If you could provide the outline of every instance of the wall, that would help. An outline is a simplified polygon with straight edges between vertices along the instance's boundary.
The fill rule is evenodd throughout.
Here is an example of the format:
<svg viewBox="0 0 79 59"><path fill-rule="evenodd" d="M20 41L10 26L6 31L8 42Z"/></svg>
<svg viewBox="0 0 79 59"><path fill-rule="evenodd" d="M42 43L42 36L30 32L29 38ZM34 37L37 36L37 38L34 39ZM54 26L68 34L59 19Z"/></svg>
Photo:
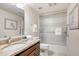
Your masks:
<svg viewBox="0 0 79 59"><path fill-rule="evenodd" d="M25 35L28 35L39 36L39 14L34 10L30 7L26 5L25 6L25 33L24 31ZM37 24L37 32L33 32L33 24Z"/></svg>
<svg viewBox="0 0 79 59"><path fill-rule="evenodd" d="M22 17L19 16L15 14L5 10L0 9L0 37L9 36L13 36L20 35L20 24L21 26L20 21L21 19L22 21ZM16 20L17 22L17 29L15 30L7 30L4 28L5 24L4 26L5 18L12 19L12 20Z"/></svg>
<svg viewBox="0 0 79 59"><path fill-rule="evenodd" d="M56 14L49 15L45 16L42 16L40 22L40 34L41 42L44 43L52 44L65 45L66 43L66 26L65 28L66 22L66 13L58 13ZM55 35L55 29L57 28L62 28L62 34L60 35Z"/></svg>
<svg viewBox="0 0 79 59"><path fill-rule="evenodd" d="M79 19L79 13L78 15L79 11L78 8L79 10L79 5L76 3L72 3L70 4L69 5L67 12L67 20L68 26L68 30L67 43L67 47L66 45L67 49L67 55L70 56L79 56L79 29L73 29L75 30L71 29L70 28L70 22L71 24L70 20L72 20L74 20L75 24L73 22L74 25L77 24L78 26L79 23L77 23L76 24L76 20L77 20L77 22L79 21L78 17ZM72 19L71 16L72 15L74 15L74 18ZM74 14L74 12L75 12L75 13Z"/></svg>
<svg viewBox="0 0 79 59"><path fill-rule="evenodd" d="M79 56L79 30L70 30L69 33L69 35L67 43L67 55L70 56Z"/></svg>

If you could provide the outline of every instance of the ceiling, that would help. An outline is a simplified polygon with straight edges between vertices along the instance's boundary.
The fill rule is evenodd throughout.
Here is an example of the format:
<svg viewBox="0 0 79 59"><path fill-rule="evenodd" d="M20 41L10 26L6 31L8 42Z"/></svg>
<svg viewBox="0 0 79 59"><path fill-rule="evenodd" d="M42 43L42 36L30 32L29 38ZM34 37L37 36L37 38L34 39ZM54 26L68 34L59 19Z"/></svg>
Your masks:
<svg viewBox="0 0 79 59"><path fill-rule="evenodd" d="M18 8L14 5L13 5L10 3L0 3L0 8L8 11L14 13L23 17L24 15L24 11L22 9Z"/></svg>
<svg viewBox="0 0 79 59"><path fill-rule="evenodd" d="M38 12L40 15L45 15L54 13L58 12L67 11L68 4L66 3L32 3L28 4L28 5Z"/></svg>
<svg viewBox="0 0 79 59"><path fill-rule="evenodd" d="M66 3L27 3L29 4L25 4L27 5L35 10L41 15L45 15L54 14L60 12L66 12L67 10L68 4ZM15 6L15 5L10 4L12 3L0 3L0 8L1 8L10 12L16 13L17 15L24 16L24 10ZM22 6L21 4L20 6Z"/></svg>

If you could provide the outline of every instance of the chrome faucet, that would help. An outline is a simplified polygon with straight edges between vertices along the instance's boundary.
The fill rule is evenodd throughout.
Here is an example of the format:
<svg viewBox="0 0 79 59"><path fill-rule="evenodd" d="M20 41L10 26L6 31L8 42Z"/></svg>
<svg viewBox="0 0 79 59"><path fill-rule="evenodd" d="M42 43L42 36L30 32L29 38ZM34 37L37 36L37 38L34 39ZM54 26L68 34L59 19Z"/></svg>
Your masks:
<svg viewBox="0 0 79 59"><path fill-rule="evenodd" d="M9 35L8 41L8 45L10 45L10 41L11 37Z"/></svg>

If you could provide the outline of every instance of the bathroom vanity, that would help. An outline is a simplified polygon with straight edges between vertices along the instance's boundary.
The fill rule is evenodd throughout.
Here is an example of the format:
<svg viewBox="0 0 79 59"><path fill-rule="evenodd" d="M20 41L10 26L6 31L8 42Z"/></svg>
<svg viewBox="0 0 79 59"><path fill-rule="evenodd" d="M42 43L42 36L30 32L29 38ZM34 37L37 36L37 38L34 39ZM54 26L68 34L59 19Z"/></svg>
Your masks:
<svg viewBox="0 0 79 59"><path fill-rule="evenodd" d="M40 42L38 42L33 45L29 47L23 51L15 55L16 56L39 56L40 54Z"/></svg>
<svg viewBox="0 0 79 59"><path fill-rule="evenodd" d="M13 39L10 41L10 44L4 44L0 45L0 56L39 56L40 54L40 39L35 39L27 40L23 41L22 39L18 41L18 38L17 41L14 42L14 40L17 38Z"/></svg>

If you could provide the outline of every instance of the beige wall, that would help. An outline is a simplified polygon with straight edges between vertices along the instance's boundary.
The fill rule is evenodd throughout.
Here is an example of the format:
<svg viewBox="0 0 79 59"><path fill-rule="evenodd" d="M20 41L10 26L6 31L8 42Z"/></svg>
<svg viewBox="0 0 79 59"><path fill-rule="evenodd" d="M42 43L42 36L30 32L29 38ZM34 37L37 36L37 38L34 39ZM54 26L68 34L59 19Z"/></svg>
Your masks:
<svg viewBox="0 0 79 59"><path fill-rule="evenodd" d="M70 56L79 56L79 29L71 30L70 29L70 22L71 18L70 17L71 13L75 15L76 16L74 21L74 23L75 21L78 26L77 21L78 23L77 17L78 19L78 12L79 12L77 8L79 6L75 3L71 4L70 4L67 11L67 19L68 29L67 42L67 55ZM75 11L75 13L72 12Z"/></svg>
<svg viewBox="0 0 79 59"><path fill-rule="evenodd" d="M20 35L20 20L22 20L22 17L19 16L13 13L0 9L0 37L9 36L13 36ZM17 29L15 30L7 30L3 27L6 26L4 24L5 18L12 19L12 20L16 20L17 22Z"/></svg>
<svg viewBox="0 0 79 59"><path fill-rule="evenodd" d="M70 30L69 32L69 36L67 42L67 55L75 56L79 56L79 30Z"/></svg>
<svg viewBox="0 0 79 59"><path fill-rule="evenodd" d="M39 14L34 10L30 7L26 5L25 6L25 35L29 35L38 36L39 34ZM33 32L33 24L37 24L37 32Z"/></svg>

